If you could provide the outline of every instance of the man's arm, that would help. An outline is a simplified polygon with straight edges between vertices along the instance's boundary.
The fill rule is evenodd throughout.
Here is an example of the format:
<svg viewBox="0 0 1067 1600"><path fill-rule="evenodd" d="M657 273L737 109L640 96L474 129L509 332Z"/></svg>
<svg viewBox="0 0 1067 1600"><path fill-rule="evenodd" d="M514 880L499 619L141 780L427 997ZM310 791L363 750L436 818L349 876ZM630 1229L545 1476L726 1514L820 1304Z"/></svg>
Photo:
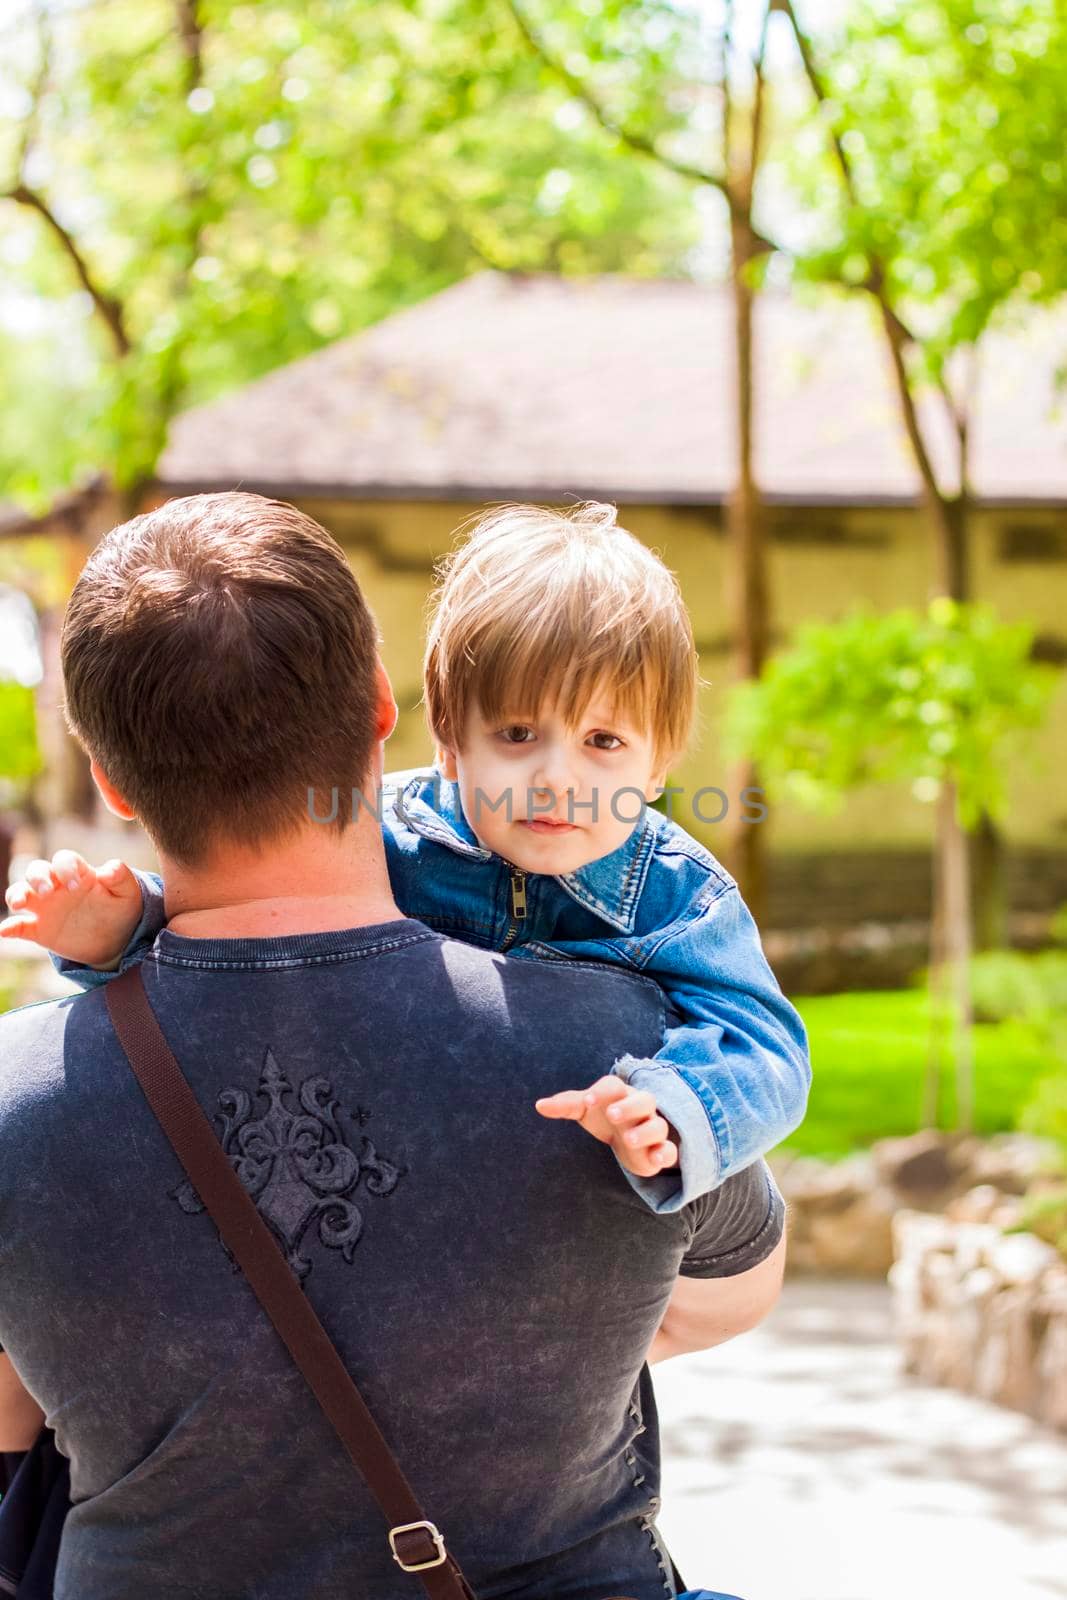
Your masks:
<svg viewBox="0 0 1067 1600"><path fill-rule="evenodd" d="M786 1251L786 1205L765 1161L761 1158L685 1208L684 1214L691 1227L687 1247L679 1267L679 1275L648 1357L650 1362L693 1351L710 1348L756 1326L774 1306L781 1289Z"/></svg>
<svg viewBox="0 0 1067 1600"><path fill-rule="evenodd" d="M17 1452L29 1449L33 1444L44 1421L44 1413L26 1390L7 1355L0 1351L0 1452Z"/></svg>
<svg viewBox="0 0 1067 1600"><path fill-rule="evenodd" d="M771 1254L760 1264L732 1277L712 1278L679 1277L648 1355L650 1365L675 1356L713 1347L755 1327L777 1303L782 1285L786 1255L786 1239L783 1233Z"/></svg>

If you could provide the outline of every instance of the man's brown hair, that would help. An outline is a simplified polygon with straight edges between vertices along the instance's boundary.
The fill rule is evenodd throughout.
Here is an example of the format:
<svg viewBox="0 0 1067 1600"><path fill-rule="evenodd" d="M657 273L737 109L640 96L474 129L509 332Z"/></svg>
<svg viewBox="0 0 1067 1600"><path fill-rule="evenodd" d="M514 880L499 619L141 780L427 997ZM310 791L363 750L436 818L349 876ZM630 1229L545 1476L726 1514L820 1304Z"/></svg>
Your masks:
<svg viewBox="0 0 1067 1600"><path fill-rule="evenodd" d="M249 493L219 493L175 499L112 530L93 551L75 586L64 619L61 644L66 716L70 729L138 817L160 851L188 868L203 864L218 841L259 847L293 832L308 815L310 788L318 817L330 816L332 787L340 789L334 828L340 833L351 816L352 790L366 782L375 738L377 628L343 552L327 531L293 506Z"/></svg>

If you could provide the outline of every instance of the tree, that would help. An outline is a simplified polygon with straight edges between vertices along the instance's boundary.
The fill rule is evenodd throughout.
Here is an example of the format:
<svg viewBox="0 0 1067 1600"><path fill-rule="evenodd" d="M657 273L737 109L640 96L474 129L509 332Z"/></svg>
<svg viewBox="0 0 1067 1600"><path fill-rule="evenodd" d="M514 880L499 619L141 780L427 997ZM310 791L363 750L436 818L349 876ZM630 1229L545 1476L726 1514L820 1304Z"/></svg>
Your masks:
<svg viewBox="0 0 1067 1600"><path fill-rule="evenodd" d="M1030 662L1032 631L1025 625L1001 623L989 606L963 606L943 596L931 602L925 615L904 609L880 616L858 612L841 622L804 626L792 647L774 658L761 681L736 691L730 710L730 738L756 754L771 792L807 805L836 808L848 791L865 784L907 782L915 798L936 804L943 821L938 829L935 862L937 899L949 912L943 954L932 938L932 979L937 995L948 999L952 1011L958 1118L965 1129L972 1125L973 1101L969 972L971 933L964 829L983 811L1002 816L1007 798L1003 775L1012 752L1043 718L1058 673ZM923 1114L927 1124L937 1123L939 1063L932 1050Z"/></svg>
<svg viewBox="0 0 1067 1600"><path fill-rule="evenodd" d="M802 28L792 0L780 0L791 22L815 109L813 136L796 146L790 180L809 217L818 217L813 244L800 246L793 257L800 277L868 295L876 307L936 552L936 592L962 602L972 598L968 530L973 498L973 447L985 331L1021 303L1055 300L1067 289L1067 163L1063 158L1062 87L1067 71L1067 10L1056 0L853 0L838 29L823 29L817 45ZM991 818L983 813L973 822L978 940L983 947L1005 942L1006 912L1002 848ZM923 390L933 390L955 450L947 469L938 464L938 416L921 405Z"/></svg>
<svg viewBox="0 0 1067 1600"><path fill-rule="evenodd" d="M132 498L151 474L175 411L360 328L488 264L506 270L679 272L698 238L698 222L677 178L618 162L574 110L572 97L516 48L514 31L498 0L443 0L435 5L352 6L337 0L276 0L264 7L223 0L114 0L66 10L39 0L29 22L9 24L4 72L15 113L0 121L0 214L28 304L56 313L33 337L0 332L0 375L12 386L27 354L36 378L33 406L63 416L64 426L22 428L0 444L0 492L44 500L91 469L107 468Z"/></svg>
<svg viewBox="0 0 1067 1600"><path fill-rule="evenodd" d="M505 0L523 38L550 73L567 86L617 148L715 193L725 204L729 228L730 283L733 305L736 366L733 389L737 437L736 479L727 507L729 566L725 607L731 619L735 678L758 678L766 658L770 625L765 514L754 467L754 306L759 266L776 247L755 225L756 184L764 148L766 92L765 60L768 26L779 0L762 2L755 50L750 55L736 40L737 9L733 0L723 0L714 51L703 49L706 26L700 10L658 0L619 0L597 11L628 23L631 37L590 39L582 6L556 4L551 15L571 44L555 44L525 0ZM740 822L733 823L726 854L758 919L763 913L766 894L766 850L763 830ZM642 23L675 42L666 59L640 48ZM746 755L730 779L734 793L759 784L759 776ZM689 157L688 148L711 135L717 158L711 163ZM701 103L710 99L715 109L715 127L707 127ZM712 59L710 84L702 66Z"/></svg>

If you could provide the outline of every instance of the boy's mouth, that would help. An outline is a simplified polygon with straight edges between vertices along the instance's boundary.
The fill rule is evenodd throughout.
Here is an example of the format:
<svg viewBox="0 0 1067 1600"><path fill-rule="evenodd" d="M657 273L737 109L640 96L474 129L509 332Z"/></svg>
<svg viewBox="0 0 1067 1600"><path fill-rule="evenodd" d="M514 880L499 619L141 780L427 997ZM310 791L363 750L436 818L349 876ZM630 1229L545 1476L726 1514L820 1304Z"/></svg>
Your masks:
<svg viewBox="0 0 1067 1600"><path fill-rule="evenodd" d="M573 831L577 831L576 825L562 820L557 821L547 818L537 818L535 819L522 819L520 825L524 826L533 831L540 833L561 833Z"/></svg>

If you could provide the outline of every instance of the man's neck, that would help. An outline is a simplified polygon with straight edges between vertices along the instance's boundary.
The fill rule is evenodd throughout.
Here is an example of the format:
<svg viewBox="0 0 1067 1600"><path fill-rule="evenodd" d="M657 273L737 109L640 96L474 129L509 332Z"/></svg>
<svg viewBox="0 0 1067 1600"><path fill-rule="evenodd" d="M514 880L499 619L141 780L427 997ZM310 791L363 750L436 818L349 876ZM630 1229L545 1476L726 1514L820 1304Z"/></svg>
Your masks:
<svg viewBox="0 0 1067 1600"><path fill-rule="evenodd" d="M168 928L174 933L193 938L255 938L341 930L396 920L402 916L392 897L381 834L374 817L362 816L340 836L320 825L308 824L294 839L265 847L261 856L235 847L217 851L209 866L192 871L164 858L161 863Z"/></svg>

